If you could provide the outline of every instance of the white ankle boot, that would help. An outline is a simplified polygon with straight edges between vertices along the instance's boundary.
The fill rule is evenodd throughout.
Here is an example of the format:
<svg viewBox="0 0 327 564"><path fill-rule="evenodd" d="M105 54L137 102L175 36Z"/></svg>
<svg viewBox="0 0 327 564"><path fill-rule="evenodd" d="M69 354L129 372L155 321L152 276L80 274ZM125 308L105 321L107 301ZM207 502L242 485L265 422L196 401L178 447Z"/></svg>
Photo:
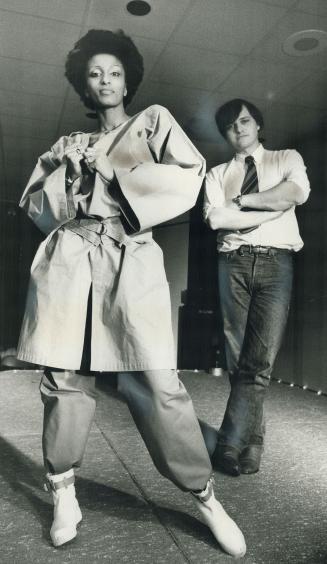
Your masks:
<svg viewBox="0 0 327 564"><path fill-rule="evenodd" d="M50 531L50 535L54 546L59 546L70 541L75 538L77 533L76 528L77 524L82 520L82 514L75 494L74 479L74 471L73 469L61 474L47 474L46 477L52 491L54 507L54 519Z"/></svg>
<svg viewBox="0 0 327 564"><path fill-rule="evenodd" d="M236 524L227 514L220 503L216 500L213 489L212 480L211 478L202 492L191 492L194 497L199 511L204 521L211 530L216 539L224 551L235 557L241 557L245 555L246 551L246 545L244 537L240 529Z"/></svg>

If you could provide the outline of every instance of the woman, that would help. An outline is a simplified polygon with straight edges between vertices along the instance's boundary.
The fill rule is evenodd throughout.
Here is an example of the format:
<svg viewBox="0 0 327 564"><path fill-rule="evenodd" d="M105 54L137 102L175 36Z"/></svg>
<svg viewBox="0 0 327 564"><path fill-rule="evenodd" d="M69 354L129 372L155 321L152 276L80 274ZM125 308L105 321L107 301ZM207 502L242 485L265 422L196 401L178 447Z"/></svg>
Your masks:
<svg viewBox="0 0 327 564"><path fill-rule="evenodd" d="M75 44L66 61L66 75L86 106L96 112L100 128L93 134L77 132L62 138L48 152L41 156L22 198L21 205L47 237L38 250L31 269L31 278L19 348L21 359L47 366L40 386L44 409L43 449L47 478L53 492L54 518L50 533L54 546L60 546L76 536L76 526L82 517L74 490L74 468L80 467L95 408L95 371L120 371L119 388L126 399L136 424L159 471L183 490L193 493L199 510L223 548L236 556L246 552L242 533L215 499L210 478L212 467L190 399L175 371L168 285L165 276L161 251L152 238L151 227L178 215L193 206L204 176L204 161L166 109L154 105L130 118L125 111L143 77L143 60L132 41L121 32L91 30Z"/></svg>

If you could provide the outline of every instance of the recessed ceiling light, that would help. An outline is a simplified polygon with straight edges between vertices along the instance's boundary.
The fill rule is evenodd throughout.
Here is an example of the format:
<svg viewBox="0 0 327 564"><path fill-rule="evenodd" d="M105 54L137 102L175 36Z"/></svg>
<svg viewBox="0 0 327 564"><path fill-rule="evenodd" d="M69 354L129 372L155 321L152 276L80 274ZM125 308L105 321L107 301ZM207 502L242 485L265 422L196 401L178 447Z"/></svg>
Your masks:
<svg viewBox="0 0 327 564"><path fill-rule="evenodd" d="M126 7L128 12L133 15L138 16L142 16L146 15L151 11L151 7L148 2L147 2L143 0L133 0L129 2L128 3Z"/></svg>
<svg viewBox="0 0 327 564"><path fill-rule="evenodd" d="M286 38L282 47L285 53L292 56L307 56L322 52L323 50L327 48L327 32L322 30L316 30L303 30L295 33Z"/></svg>

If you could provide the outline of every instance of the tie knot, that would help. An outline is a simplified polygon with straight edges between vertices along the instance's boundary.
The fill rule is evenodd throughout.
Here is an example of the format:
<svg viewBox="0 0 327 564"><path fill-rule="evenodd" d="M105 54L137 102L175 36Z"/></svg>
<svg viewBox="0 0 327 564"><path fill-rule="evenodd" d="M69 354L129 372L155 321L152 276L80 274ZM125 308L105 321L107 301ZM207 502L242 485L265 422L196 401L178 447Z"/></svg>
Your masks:
<svg viewBox="0 0 327 564"><path fill-rule="evenodd" d="M250 155L245 158L245 163L248 165L254 164L254 159L252 155Z"/></svg>

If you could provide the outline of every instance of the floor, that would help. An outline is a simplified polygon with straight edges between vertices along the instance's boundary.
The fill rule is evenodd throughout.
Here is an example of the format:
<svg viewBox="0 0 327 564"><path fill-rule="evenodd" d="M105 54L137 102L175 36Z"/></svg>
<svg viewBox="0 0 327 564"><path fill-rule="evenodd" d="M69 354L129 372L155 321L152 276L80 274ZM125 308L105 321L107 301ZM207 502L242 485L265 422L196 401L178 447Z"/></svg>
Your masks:
<svg viewBox="0 0 327 564"><path fill-rule="evenodd" d="M49 533L52 511L50 495L43 490L43 475L40 436L42 417L42 405L39 399L38 386L41 374L36 371L0 371L1 390L0 407L1 450L0 481L1 510L0 517L0 564L128 563L133 564L227 563L234 560L222 552L205 526L200 522L191 496L179 491L156 471L136 430L126 407L116 392L113 377L103 376L98 381L99 398L96 418L91 432L84 463L78 474L76 486L83 516L77 540L57 550L50 544ZM215 490L217 496L242 529L247 541L248 553L241 561L247 564L327 564L327 397L273 382L266 402L267 444L261 470L257 475L234 478L215 472ZM228 393L228 383L225 376L216 377L200 372L182 372L180 376L192 396L198 415L212 425L219 426Z"/></svg>

